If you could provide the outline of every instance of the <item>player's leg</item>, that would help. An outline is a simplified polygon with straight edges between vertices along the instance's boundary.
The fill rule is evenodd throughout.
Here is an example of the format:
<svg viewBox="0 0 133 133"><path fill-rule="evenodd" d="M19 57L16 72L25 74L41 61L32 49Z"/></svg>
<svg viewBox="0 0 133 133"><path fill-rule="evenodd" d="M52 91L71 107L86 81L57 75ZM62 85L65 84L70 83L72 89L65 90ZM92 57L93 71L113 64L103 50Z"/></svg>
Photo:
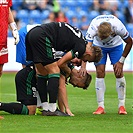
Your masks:
<svg viewBox="0 0 133 133"><path fill-rule="evenodd" d="M6 45L3 46L2 44L0 47L0 78L2 76L3 68L4 64L8 62L8 50Z"/></svg>
<svg viewBox="0 0 133 133"><path fill-rule="evenodd" d="M53 62L55 63L52 63L48 65L45 67L47 70L49 74L48 77L48 85L47 87L49 95L49 109L52 113L53 112L55 111L57 107L56 106L57 98L59 85L60 71L59 66L58 68L57 62Z"/></svg>
<svg viewBox="0 0 133 133"><path fill-rule="evenodd" d="M2 53L6 52L4 53L7 53L3 55L1 54L0 57L0 78L1 78L3 71L3 69L4 63L8 62L8 55L7 50L7 46L4 47L4 50L6 51L3 51L3 46L0 46L0 53ZM0 119L4 119L4 117L0 116Z"/></svg>
<svg viewBox="0 0 133 133"><path fill-rule="evenodd" d="M4 111L12 114L19 114L28 115L29 113L29 112L28 108L24 105L20 103L0 103L0 111Z"/></svg>
<svg viewBox="0 0 133 133"><path fill-rule="evenodd" d="M53 116L70 116L66 114L57 109L57 105L56 105L58 94L59 82L60 74L60 70L57 64L57 62L55 62L50 64L49 64L45 66L46 69L49 74L48 75L48 83L47 88L49 96L49 110L47 115L46 113L46 115ZM43 113L44 116L45 114L44 110Z"/></svg>
<svg viewBox="0 0 133 133"><path fill-rule="evenodd" d="M42 109L46 111L48 111L49 106L48 105L48 100L47 91L47 87L48 73L45 68L40 62L39 64L35 64L35 65L37 69L37 88L40 98L42 105Z"/></svg>
<svg viewBox="0 0 133 133"><path fill-rule="evenodd" d="M5 64L0 64L0 78L2 76L3 66Z"/></svg>
<svg viewBox="0 0 133 133"><path fill-rule="evenodd" d="M95 114L104 114L105 113L104 108L105 108L104 105L104 96L106 88L104 79L105 73L105 65L98 65L100 66L96 66L97 77L96 78L95 84L96 94L98 106L97 110L94 112L92 113Z"/></svg>
<svg viewBox="0 0 133 133"><path fill-rule="evenodd" d="M125 104L126 90L126 82L125 78L123 74L123 69L121 73L119 76L115 73L115 70L114 72L116 79L116 88L118 95L119 104L118 105L119 110L118 113L121 114L127 114L127 113L125 109ZM112 48L112 49L109 56L110 56L111 61L111 65L112 63L113 65L118 62L121 56L122 56L123 50L123 45L120 45L114 48Z"/></svg>
<svg viewBox="0 0 133 133"><path fill-rule="evenodd" d="M30 115L34 115L36 110L37 101L36 92L36 71L30 67L26 67L24 68L17 73L15 77L16 92L17 94L17 101L21 102L21 105L23 105L22 112L21 114L27 110L28 110L28 114Z"/></svg>
<svg viewBox="0 0 133 133"><path fill-rule="evenodd" d="M102 58L99 63L95 63L96 69L96 77L97 75L95 82L96 95L97 99L98 107L96 111L92 113L95 114L103 114L105 113L104 108L105 108L104 105L104 96L106 88L104 79L105 75L105 66L107 58L107 50L104 48L102 48L103 57Z"/></svg>

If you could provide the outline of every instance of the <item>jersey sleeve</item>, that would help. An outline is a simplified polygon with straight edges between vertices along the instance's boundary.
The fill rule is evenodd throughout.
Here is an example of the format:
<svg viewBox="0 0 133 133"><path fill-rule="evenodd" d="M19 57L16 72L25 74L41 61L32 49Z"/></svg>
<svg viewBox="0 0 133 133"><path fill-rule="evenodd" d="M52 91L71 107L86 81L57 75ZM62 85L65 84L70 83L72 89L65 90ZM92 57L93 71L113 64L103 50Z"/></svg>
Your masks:
<svg viewBox="0 0 133 133"><path fill-rule="evenodd" d="M11 7L12 5L12 0L9 0L8 6Z"/></svg>
<svg viewBox="0 0 133 133"><path fill-rule="evenodd" d="M116 24L117 22L117 26L115 26L114 29L116 27L116 29L115 33L117 34L124 40L129 37L129 33L123 23L118 19L117 20Z"/></svg>
<svg viewBox="0 0 133 133"><path fill-rule="evenodd" d="M92 42L94 37L97 33L97 29L95 25L95 20L91 20L93 21L91 22L86 34L86 37L87 41Z"/></svg>
<svg viewBox="0 0 133 133"><path fill-rule="evenodd" d="M73 58L77 58L75 57L80 58L81 58L85 52L86 48L87 41L81 40L80 41L76 43L74 48L71 50Z"/></svg>

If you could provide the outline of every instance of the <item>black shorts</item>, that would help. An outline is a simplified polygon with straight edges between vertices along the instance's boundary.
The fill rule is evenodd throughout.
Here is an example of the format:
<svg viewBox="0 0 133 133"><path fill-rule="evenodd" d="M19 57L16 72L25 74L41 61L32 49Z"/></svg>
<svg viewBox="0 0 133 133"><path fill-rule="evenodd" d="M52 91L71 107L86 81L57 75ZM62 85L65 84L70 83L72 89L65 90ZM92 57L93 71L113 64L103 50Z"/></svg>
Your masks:
<svg viewBox="0 0 133 133"><path fill-rule="evenodd" d="M17 94L17 101L18 101L25 105L37 105L36 89L36 82L37 84L36 78L36 74L35 70L29 67L27 67L23 69L18 72L15 77L16 92Z"/></svg>
<svg viewBox="0 0 133 133"><path fill-rule="evenodd" d="M53 37L48 36L46 32L39 26L36 27L30 30L26 36L26 60L28 61L32 61L36 64L37 63L43 63L41 64L45 65L55 62L52 50L52 43L54 43L52 39L51 38Z"/></svg>

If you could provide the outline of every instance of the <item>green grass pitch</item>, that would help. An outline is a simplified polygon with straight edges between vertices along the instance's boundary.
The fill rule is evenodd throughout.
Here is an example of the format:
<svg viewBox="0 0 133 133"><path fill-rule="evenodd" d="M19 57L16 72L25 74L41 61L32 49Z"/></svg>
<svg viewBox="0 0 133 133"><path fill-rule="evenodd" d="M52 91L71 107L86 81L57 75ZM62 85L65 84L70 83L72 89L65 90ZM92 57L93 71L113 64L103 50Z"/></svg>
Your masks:
<svg viewBox="0 0 133 133"><path fill-rule="evenodd" d="M95 84L95 73L93 72L89 72L91 73L93 78L90 86L87 90L83 90L79 88L74 88L70 85L67 86L68 96L69 103L71 110L75 115L74 117L54 117L37 115L37 116L16 115L12 115L4 112L0 112L0 116L4 116L4 120L0 120L0 133L8 133L12 132L19 133L49 133L53 132L60 133L58 132L65 133L94 133L132 133L133 131L133 81L133 77L132 73L125 73L126 83L127 81L126 102L126 109L128 113L127 115L118 115L118 100L116 91L115 86L115 79L113 73L114 72L106 73L105 83L106 82L105 104L105 108L106 114L102 115L93 115L92 112L96 110L97 106L96 99L94 84ZM15 89L14 79L15 73L4 73L1 79L0 80L0 101L5 102L15 102L16 100Z"/></svg>

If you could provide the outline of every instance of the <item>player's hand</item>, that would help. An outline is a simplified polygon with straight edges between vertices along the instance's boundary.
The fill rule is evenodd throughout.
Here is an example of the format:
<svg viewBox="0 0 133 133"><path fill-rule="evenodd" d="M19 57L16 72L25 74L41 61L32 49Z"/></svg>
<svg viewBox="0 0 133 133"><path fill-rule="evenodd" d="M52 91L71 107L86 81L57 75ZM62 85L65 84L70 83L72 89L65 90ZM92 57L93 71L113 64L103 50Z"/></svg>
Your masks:
<svg viewBox="0 0 133 133"><path fill-rule="evenodd" d="M118 63L114 64L114 71L116 76L120 76L122 74L123 70L123 63L117 62Z"/></svg>
<svg viewBox="0 0 133 133"><path fill-rule="evenodd" d="M85 70L87 69L82 67L78 70L79 76L85 76L87 71Z"/></svg>
<svg viewBox="0 0 133 133"><path fill-rule="evenodd" d="M19 34L17 29L13 29L15 30L12 30L12 34L15 40L15 45L18 44L19 40Z"/></svg>
<svg viewBox="0 0 133 133"><path fill-rule="evenodd" d="M73 116L75 115L69 110L71 109L67 108L66 107L66 111L65 111L68 115Z"/></svg>

